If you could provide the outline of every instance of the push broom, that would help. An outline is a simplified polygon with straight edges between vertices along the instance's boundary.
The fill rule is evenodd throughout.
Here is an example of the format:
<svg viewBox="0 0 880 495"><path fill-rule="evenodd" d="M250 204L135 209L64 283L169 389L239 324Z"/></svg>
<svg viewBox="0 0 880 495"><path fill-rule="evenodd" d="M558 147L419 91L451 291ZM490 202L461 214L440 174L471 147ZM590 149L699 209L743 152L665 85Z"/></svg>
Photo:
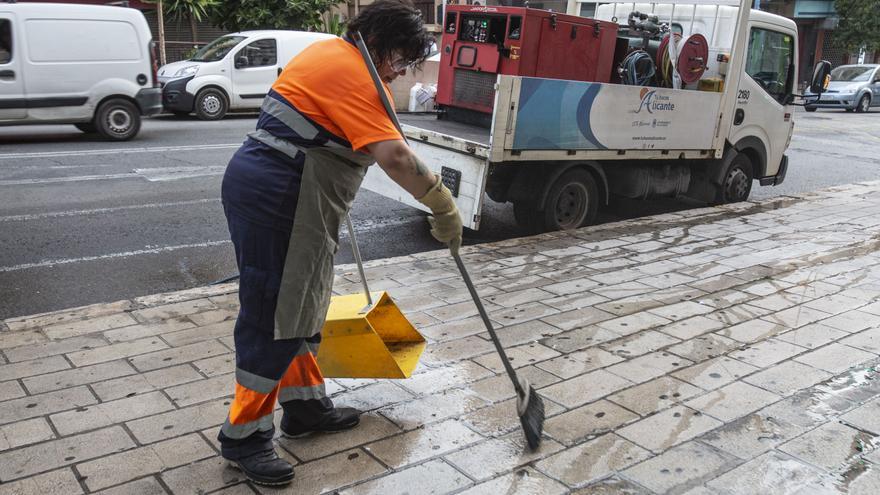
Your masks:
<svg viewBox="0 0 880 495"><path fill-rule="evenodd" d="M540 444L543 425L545 418L545 408L542 400L533 387L525 378L518 378L505 352L462 260L457 252L452 252L453 258L482 319L507 373L513 383L517 396L517 411L528 446L533 450L538 448ZM354 39L364 59L380 98L387 113L405 141L406 139L395 112L388 99L378 73L361 35L358 31L354 35Z"/></svg>

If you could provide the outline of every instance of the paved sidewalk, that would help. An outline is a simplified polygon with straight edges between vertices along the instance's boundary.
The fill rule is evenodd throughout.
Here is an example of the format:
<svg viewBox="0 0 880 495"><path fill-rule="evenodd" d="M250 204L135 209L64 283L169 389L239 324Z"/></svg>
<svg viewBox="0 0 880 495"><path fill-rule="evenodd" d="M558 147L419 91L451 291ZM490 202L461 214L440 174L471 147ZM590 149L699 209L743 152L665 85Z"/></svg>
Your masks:
<svg viewBox="0 0 880 495"><path fill-rule="evenodd" d="M442 251L367 263L373 290L388 290L430 342L416 376L404 381L328 380L335 401L367 410L361 426L351 432L296 440L279 439L280 450L297 465L295 482L283 492L308 494L339 491L346 494L649 493L880 493L880 401L876 367L880 355L880 181L769 201L695 210L467 248L465 258L516 367L539 389L548 409L544 443L537 453L524 452L510 386L450 258ZM226 414L233 383L232 329L237 307L236 285L221 285L3 321L0 328L0 494L88 493L139 494L221 493L225 495L280 492L247 484L217 456L216 434ZM338 267L335 291L346 294L361 290L354 266Z"/></svg>

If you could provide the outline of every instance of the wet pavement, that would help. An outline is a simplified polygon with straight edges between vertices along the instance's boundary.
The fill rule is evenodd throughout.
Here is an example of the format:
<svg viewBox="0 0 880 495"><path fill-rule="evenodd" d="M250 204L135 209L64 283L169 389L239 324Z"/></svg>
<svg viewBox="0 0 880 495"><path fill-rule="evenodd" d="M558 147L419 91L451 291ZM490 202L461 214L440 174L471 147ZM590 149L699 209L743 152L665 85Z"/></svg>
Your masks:
<svg viewBox="0 0 880 495"><path fill-rule="evenodd" d="M215 435L226 415L233 384L234 357L231 334L237 307L237 285L225 284L7 320L0 323L0 494L85 493L197 493L494 494L613 493L764 494L880 493L880 228L880 181L755 202L677 212L583 229L468 247L462 253L516 369L535 386L548 409L543 444L535 453L524 449L512 387L447 252L439 251L368 262L367 271L373 290L387 290L429 342L415 375L410 380L327 380L334 402L366 410L361 425L348 433L278 440L279 452L296 464L296 480L284 490L252 486L219 458ZM355 266L338 266L334 290L343 295L361 290Z"/></svg>

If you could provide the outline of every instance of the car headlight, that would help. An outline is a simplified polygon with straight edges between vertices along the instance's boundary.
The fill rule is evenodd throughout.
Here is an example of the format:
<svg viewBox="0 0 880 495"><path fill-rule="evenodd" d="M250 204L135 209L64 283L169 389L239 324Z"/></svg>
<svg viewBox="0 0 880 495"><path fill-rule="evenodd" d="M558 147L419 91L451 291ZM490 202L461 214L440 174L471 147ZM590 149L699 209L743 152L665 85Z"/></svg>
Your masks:
<svg viewBox="0 0 880 495"><path fill-rule="evenodd" d="M193 65L189 66L186 66L179 69L174 73L173 77L180 77L193 76L197 73L199 69L199 65Z"/></svg>

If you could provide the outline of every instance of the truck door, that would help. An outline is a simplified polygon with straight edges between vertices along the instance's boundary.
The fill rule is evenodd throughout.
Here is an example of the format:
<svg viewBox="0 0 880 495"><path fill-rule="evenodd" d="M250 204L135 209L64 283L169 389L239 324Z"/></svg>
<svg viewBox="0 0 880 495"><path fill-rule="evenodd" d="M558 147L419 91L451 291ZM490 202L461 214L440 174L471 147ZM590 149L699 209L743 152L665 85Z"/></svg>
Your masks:
<svg viewBox="0 0 880 495"><path fill-rule="evenodd" d="M750 29L748 46L745 63L745 74L741 75L736 97L736 107L730 134L730 141L735 144L746 138L757 138L763 144L766 158L766 169L762 176L770 176L776 174L793 128L792 107L785 104L794 84L796 43L794 35L777 26L754 23ZM756 178L762 175L758 169Z"/></svg>
<svg viewBox="0 0 880 495"><path fill-rule="evenodd" d="M0 12L0 121L24 119L27 113L22 68L22 60L19 37L16 36L17 28L15 17L12 13Z"/></svg>
<svg viewBox="0 0 880 495"><path fill-rule="evenodd" d="M233 108L258 108L271 86L278 77L277 42L275 38L268 38L251 42L239 50L234 56L234 65L232 81L232 99Z"/></svg>

